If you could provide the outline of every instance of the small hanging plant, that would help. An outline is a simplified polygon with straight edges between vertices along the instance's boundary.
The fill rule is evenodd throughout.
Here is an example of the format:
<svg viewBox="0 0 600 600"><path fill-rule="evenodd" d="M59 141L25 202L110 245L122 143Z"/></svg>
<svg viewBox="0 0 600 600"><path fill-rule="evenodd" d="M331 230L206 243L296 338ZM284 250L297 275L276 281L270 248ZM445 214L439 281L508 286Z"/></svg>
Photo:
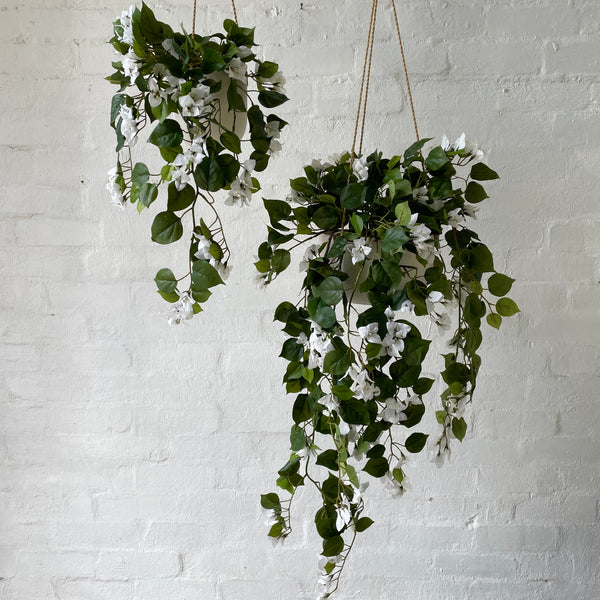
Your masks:
<svg viewBox="0 0 600 600"><path fill-rule="evenodd" d="M108 187L114 203L123 209L128 202L136 205L139 212L159 201L162 205L151 226L152 240L159 244L170 244L181 240L187 227L188 267L177 278L170 268L160 268L155 279L159 294L173 305L167 314L170 323L179 323L192 317L211 296L211 288L222 283L229 270L230 251L217 207L216 193L223 189L228 193L224 204L244 206L261 186L253 173L264 171L272 155L280 149L279 134L287 122L266 110L279 106L287 100L283 87L285 81L275 62L259 60L255 52L254 29L239 27L233 20L224 20L224 31L205 36L173 31L170 26L157 20L150 8L143 3L141 9L131 7L114 22L114 37L109 41L120 56L108 81L120 87L112 99L111 124L117 135L117 165L109 173ZM155 174L143 163L133 161L131 150L147 129L147 143L159 150L162 165Z"/></svg>
<svg viewBox="0 0 600 600"><path fill-rule="evenodd" d="M286 338L280 355L289 362L283 379L288 393L295 395L292 412L291 456L278 473L277 485L286 492L285 498L273 492L262 496L262 505L267 514L271 537L281 539L291 534L290 511L296 488L310 481L320 493L322 502L315 516L315 526L322 540L320 598L327 598L338 588L339 578L357 534L374 522L364 514L365 476L381 479L396 493L403 493L407 485L406 462L429 445L438 465L450 454L452 439L463 440L467 427L463 412L472 399L481 362L478 350L482 341L482 319L495 328L520 309L507 295L514 279L495 271L492 253L467 224L487 194L480 182L499 178L497 173L480 161L483 152L465 142L464 134L452 145L445 139L424 157L422 150L428 139L415 143L400 156L385 158L379 152L353 158L349 152L325 163L316 160L304 169L305 176L291 180L292 194L285 200L263 200L270 217L268 240L260 246L257 267L262 284L271 283L290 263L290 249L310 241L300 267L305 271L300 302L282 302L275 311L275 319L283 324ZM431 341L424 334L424 325L441 331L454 328L438 371L444 388L435 414L440 430L432 434L419 425L427 408L425 397L436 381L421 372Z"/></svg>

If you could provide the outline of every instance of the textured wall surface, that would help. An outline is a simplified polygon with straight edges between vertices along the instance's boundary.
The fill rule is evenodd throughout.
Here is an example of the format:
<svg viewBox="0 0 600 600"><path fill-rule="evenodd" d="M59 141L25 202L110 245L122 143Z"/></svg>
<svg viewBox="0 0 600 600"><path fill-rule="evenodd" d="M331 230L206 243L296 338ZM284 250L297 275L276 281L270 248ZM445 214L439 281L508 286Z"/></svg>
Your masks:
<svg viewBox="0 0 600 600"><path fill-rule="evenodd" d="M287 454L290 404L281 390L280 334L271 317L274 305L293 294L300 280L291 272L265 292L254 289L252 259L266 222L259 197L245 210L223 207L234 248L234 272L203 314L182 327L168 327L152 279L157 269L177 259L176 251L149 242L150 215L112 208L104 188L105 172L114 165L113 133L108 126L109 83L111 22L126 6L114 0L0 0L1 329L0 458L0 599L5 600L285 600L313 598L319 542L310 521L318 499L305 489L297 502L296 531L283 545L272 549L260 514L258 494L269 490ZM376 481L371 484L368 509L376 524L359 539L339 599L484 600L595 600L600 597L600 395L600 6L597 0L401 0L400 16L422 135L455 138L463 131L490 151L488 161L502 176L479 215L480 235L495 253L498 267L518 279L512 294L524 312L505 323L500 334L486 327L479 392L469 416L470 431L449 465L439 470L421 455L409 473L413 488L401 499L390 499ZM266 197L281 197L303 163L350 147L369 4L366 0L238 0L241 24L255 24L266 55L279 61L288 80L289 103L279 113L291 123L283 136L284 149L264 178ZM399 153L414 140L388 2L383 1L379 19L366 147ZM159 18L190 29L192 0L150 2ZM198 6L198 30L213 30L230 12L224 0Z"/></svg>

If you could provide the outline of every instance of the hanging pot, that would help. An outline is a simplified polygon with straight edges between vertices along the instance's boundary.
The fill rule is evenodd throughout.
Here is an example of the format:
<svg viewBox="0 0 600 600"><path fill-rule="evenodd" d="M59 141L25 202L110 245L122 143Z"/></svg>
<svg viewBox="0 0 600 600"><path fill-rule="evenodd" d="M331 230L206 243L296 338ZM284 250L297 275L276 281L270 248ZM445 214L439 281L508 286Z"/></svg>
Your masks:
<svg viewBox="0 0 600 600"><path fill-rule="evenodd" d="M213 123L210 124L210 136L217 140L219 140L222 133L226 130L233 131L241 140L246 131L248 121L246 112L240 112L229 110L229 105L227 97L227 92L229 87L230 77L222 71L218 71L209 75L210 79L221 83L221 89L214 96L218 101L220 108L220 119L221 127ZM247 107L247 99L246 92L248 83L235 79L237 86L241 93L245 107Z"/></svg>

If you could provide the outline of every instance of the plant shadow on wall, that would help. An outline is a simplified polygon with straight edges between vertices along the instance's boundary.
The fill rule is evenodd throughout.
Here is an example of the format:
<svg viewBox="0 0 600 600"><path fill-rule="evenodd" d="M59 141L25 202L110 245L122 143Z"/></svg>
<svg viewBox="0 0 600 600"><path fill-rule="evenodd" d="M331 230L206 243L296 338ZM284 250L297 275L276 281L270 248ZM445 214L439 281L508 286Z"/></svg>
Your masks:
<svg viewBox="0 0 600 600"><path fill-rule="evenodd" d="M406 485L405 462L424 449L431 434L412 430L419 425L426 409L423 398L435 381L422 375L422 365L432 341L423 336L413 317L428 317L441 332L455 325L447 353L442 356L440 374L445 384L436 418L441 428L432 445L435 460L439 465L450 452L451 439L463 440L467 427L463 412L472 399L481 362L478 350L482 341L482 319L495 328L520 309L508 296L514 279L495 271L491 251L465 223L487 196L481 181L498 179L498 175L480 160L483 152L465 142L464 134L452 145L445 139L425 156L422 151L428 140L417 141L400 156L385 158L378 152L355 158L351 152L304 167L305 176L291 180L292 194L285 200L263 200L270 219L267 241L260 245L257 266L262 283L268 284L290 265L292 248L311 241L300 266L306 271L298 304L284 302L276 308L275 319L283 324L286 338L280 355L289 362L283 381L289 394L295 394L291 432L291 456L278 473L277 485L287 493L284 499L274 492L261 496L272 538L283 539L291 533L290 511L297 488L309 481L319 491L322 503L315 515L315 527L323 541L320 565L321 598L327 598L338 589L340 575L357 536L374 522L365 515L363 474L383 479L393 492L403 494Z"/></svg>
<svg viewBox="0 0 600 600"><path fill-rule="evenodd" d="M170 26L157 20L149 7L142 3L141 9L130 7L114 23L114 36L110 41L120 58L112 66L117 70L106 79L120 88L111 101L111 124L117 135L117 166L109 172L108 188L115 204L124 209L129 200L141 212L157 201L163 205L151 225L152 240L159 244L171 244L183 238L186 220L191 233L184 242L189 249L186 270L177 277L170 268L159 269L155 279L159 294L173 306L166 315L171 323L179 323L192 317L211 296L211 288L222 283L230 268L230 252L214 194L222 190L229 192L224 204L245 206L260 187L259 180L251 174L265 170L272 155L281 149L279 139L285 120L263 110L276 107L287 101L283 87L285 81L275 62L259 60L255 52L254 29L239 27L233 20L224 20L224 31L205 36L174 32ZM155 174L142 162L133 163L131 150L145 128L153 126L146 140L158 149L163 162Z"/></svg>

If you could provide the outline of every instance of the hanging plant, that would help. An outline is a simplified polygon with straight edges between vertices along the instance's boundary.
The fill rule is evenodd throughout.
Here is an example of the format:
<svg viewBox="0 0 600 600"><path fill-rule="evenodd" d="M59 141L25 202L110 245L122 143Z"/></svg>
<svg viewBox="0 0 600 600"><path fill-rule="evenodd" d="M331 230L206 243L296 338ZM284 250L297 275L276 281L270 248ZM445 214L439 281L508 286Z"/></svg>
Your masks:
<svg viewBox="0 0 600 600"><path fill-rule="evenodd" d="M475 216L476 205L488 197L481 182L498 178L497 173L481 162L482 152L466 143L464 135L452 145L446 140L423 156L424 139L412 145L400 156L385 158L379 152L353 158L351 152L325 163L316 160L304 168L305 176L291 180L291 195L285 200L263 200L270 219L267 241L260 245L257 266L262 283L269 284L291 263L290 249L311 241L300 264L305 273L299 302L282 302L274 313L287 336L280 355L289 362L283 379L288 393L295 395L292 412L291 456L278 473L277 485L286 492L285 498L273 492L262 496L262 506L267 511L271 538L283 539L291 533L290 508L297 488L310 481L319 492L322 502L314 517L317 531L322 538L321 599L337 590L339 578L356 536L374 522L364 514L365 476L381 479L396 493L403 493L407 484L405 462L430 444L435 462L441 463L449 455L453 439L463 440L467 430L464 409L472 400L481 361L478 350L482 341L482 319L495 328L520 309L508 296L514 279L495 271L492 253L466 221ZM438 330L454 329L438 371L444 389L435 416L441 429L434 434L419 426L426 410L426 396L436 381L421 372L431 343L423 331L427 324Z"/></svg>
<svg viewBox="0 0 600 600"><path fill-rule="evenodd" d="M287 100L283 87L285 81L276 63L259 59L255 52L254 29L239 27L233 20L224 20L224 31L204 36L173 31L170 26L157 20L149 7L143 3L141 9L131 7L114 22L114 37L109 41L121 57L112 66L117 70L106 79L120 88L112 98L111 123L117 135L117 165L109 173L108 187L114 203L123 208L129 202L136 205L139 212L157 202L163 203L151 226L152 241L168 245L184 238L189 247L188 267L177 277L170 268L160 268L155 279L159 294L173 305L167 314L170 323L179 323L192 317L211 296L211 288L222 283L229 270L230 251L214 195L222 189L228 192L225 204L244 206L261 186L253 173L266 169L271 156L281 148L279 137L286 121L265 110L279 106ZM133 162L131 150L142 136L145 128L148 132L147 142L158 149L162 161L155 173L142 162ZM248 122L248 135L243 135Z"/></svg>

